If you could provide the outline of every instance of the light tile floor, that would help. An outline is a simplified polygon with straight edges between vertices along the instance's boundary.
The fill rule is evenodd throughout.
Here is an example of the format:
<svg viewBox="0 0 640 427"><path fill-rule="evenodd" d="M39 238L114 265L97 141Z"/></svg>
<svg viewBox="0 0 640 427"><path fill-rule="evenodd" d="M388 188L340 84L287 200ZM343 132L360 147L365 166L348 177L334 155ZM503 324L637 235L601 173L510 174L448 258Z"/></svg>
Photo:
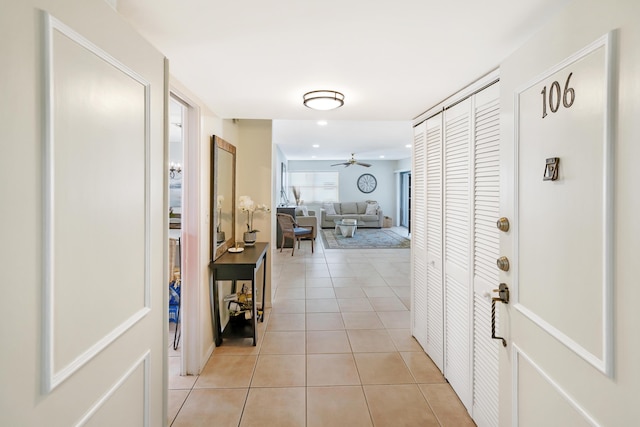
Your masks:
<svg viewBox="0 0 640 427"><path fill-rule="evenodd" d="M324 250L319 238L313 255L308 242L292 257L291 250L273 251L273 308L266 310L264 323L259 324L259 343L253 348L250 339L226 340L212 355L201 375L185 377L178 376L179 355L170 347L169 400L168 424L174 427L193 426L332 427L385 426L475 426L466 410L437 368L410 334L409 250Z"/></svg>

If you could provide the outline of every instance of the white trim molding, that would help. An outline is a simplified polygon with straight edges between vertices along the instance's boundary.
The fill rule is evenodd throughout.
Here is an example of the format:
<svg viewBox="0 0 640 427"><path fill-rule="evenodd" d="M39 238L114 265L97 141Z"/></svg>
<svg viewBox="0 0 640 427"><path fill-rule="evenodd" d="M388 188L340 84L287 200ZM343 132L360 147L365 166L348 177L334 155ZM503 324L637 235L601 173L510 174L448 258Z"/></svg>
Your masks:
<svg viewBox="0 0 640 427"><path fill-rule="evenodd" d="M516 90L514 96L514 186L515 190L514 203L514 264L512 268L514 276L514 286L512 291L513 307L597 369L609 377L614 375L613 317L614 259L613 253L614 249L614 193L613 188L614 174L613 167L614 133L614 58L614 32L610 32L567 58ZM520 256L519 215L519 176L521 112L520 103L522 94L551 76L569 66L585 58L600 49L604 49L604 77L603 88L604 94L602 147L602 204L600 234L602 242L602 256L601 260L602 272L601 280L602 316L601 356L594 354L575 339L571 337L534 310L520 302L519 297L520 280L518 272Z"/></svg>
<svg viewBox="0 0 640 427"><path fill-rule="evenodd" d="M144 404L143 411L143 427L148 427L150 416L150 349L143 356L139 358L111 388L99 398L75 425L77 427L84 426L107 401L116 393L138 368L142 365L143 369L143 400Z"/></svg>
<svg viewBox="0 0 640 427"><path fill-rule="evenodd" d="M512 399L513 403L512 414L512 421L511 425L514 427L519 427L519 377L520 359L525 360L529 365L533 367L538 374L578 413L582 416L587 423L594 427L601 427L601 424L594 418L569 394L556 382L536 363L520 349L518 345L514 343L512 346Z"/></svg>
<svg viewBox="0 0 640 427"><path fill-rule="evenodd" d="M46 12L43 12L44 38L44 89L45 93L44 146L43 202L44 208L43 222L42 345L42 386L44 393L49 393L149 313L151 308L150 257L151 246L150 231L150 83L137 73ZM54 54L55 56L54 32L58 32L138 83L144 88L144 195L144 288L143 305L124 319L114 328L79 354L70 362L56 370L54 358L56 303L55 298L56 244L55 226L57 201L55 187L56 165L55 112Z"/></svg>

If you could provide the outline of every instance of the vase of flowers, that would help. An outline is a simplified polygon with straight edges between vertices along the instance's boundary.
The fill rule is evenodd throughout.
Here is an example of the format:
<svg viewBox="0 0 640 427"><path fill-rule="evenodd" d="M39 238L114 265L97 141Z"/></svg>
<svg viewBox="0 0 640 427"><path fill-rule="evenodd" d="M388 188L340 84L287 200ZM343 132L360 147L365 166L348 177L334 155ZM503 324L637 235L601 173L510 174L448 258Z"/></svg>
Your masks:
<svg viewBox="0 0 640 427"><path fill-rule="evenodd" d="M256 234L259 230L253 228L253 220L255 212L270 212L270 208L265 204L257 204L248 196L240 196L238 206L241 212L247 213L247 220L246 224L247 228L243 235L243 240L246 246L253 246L257 240L257 236Z"/></svg>

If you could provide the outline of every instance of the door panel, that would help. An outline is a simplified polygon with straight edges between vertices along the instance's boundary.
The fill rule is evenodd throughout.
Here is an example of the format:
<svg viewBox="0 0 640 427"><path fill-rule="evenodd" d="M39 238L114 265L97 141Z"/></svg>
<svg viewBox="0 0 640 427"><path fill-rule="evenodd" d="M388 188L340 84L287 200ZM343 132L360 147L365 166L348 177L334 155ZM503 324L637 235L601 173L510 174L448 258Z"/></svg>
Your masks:
<svg viewBox="0 0 640 427"><path fill-rule="evenodd" d="M514 369L513 373L515 381L515 407L519 409L515 417L515 425L532 427L541 425L593 427L599 424L541 368L516 346L514 346ZM526 402L535 402L535 404L526 404ZM541 411L541 407L546 409Z"/></svg>
<svg viewBox="0 0 640 427"><path fill-rule="evenodd" d="M413 294L412 303L412 334L424 349L428 351L428 337L427 333L429 322L428 318L429 310L427 264L427 233L425 221L413 221L416 225L412 233L412 287ZM418 218L426 216L425 161L426 148L425 143L426 124L422 123L414 128L413 158L414 184L412 190L412 214Z"/></svg>
<svg viewBox="0 0 640 427"><path fill-rule="evenodd" d="M444 374L468 410L472 411L472 399L471 384L472 380L471 363L472 324L471 309L471 252L472 209L471 190L472 186L471 149L471 111L472 99L468 99L445 111L444 122L444 219L444 265L445 353L445 361Z"/></svg>
<svg viewBox="0 0 640 427"><path fill-rule="evenodd" d="M441 114L426 121L426 220L427 242L427 263L426 267L427 281L428 321L426 350L436 365L444 372L444 302L442 264L442 235L443 231L442 222L442 134Z"/></svg>
<svg viewBox="0 0 640 427"><path fill-rule="evenodd" d="M12 72L1 80L3 94L7 88L21 88L18 96L2 97L2 110L14 113L0 117L7 141L12 141L12 158L20 172L10 179L21 184L7 188L6 196L16 208L3 235L13 248L0 257L12 267L4 269L11 283L19 284L12 289L12 304L8 304L3 315L10 319L19 319L19 329L14 332L15 350L4 354L2 384L11 394L1 400L0 425L123 425L140 426L165 424L164 378L166 300L164 146L164 106L166 89L164 57L131 29L105 1L76 1L47 2L45 12L40 1L12 2L0 17L1 27L14 36L0 40L0 54L12 64Z"/></svg>
<svg viewBox="0 0 640 427"><path fill-rule="evenodd" d="M499 342L491 338L491 294L499 282L499 276L495 261L499 256L499 232L496 226L496 220L499 216L500 176L499 150L500 146L499 117L499 82L475 95L474 102L474 242L473 317L474 321L473 334L473 417L478 427L492 427L498 425L498 409L499 393L498 376Z"/></svg>
<svg viewBox="0 0 640 427"><path fill-rule="evenodd" d="M516 308L604 371L605 341L608 330L603 297L611 286L609 243L607 238L612 232L610 193L607 189L612 181L609 153L611 141L605 136L606 85L592 82L606 82L606 65L607 45L606 40L568 60L517 93L519 122L517 138L517 183L516 193L518 218L517 235L517 277ZM576 95L571 105L541 118L541 92L561 80L568 83ZM540 172L545 170L545 158L560 158L557 181L543 180ZM569 317L564 307L568 299L577 302Z"/></svg>
<svg viewBox="0 0 640 427"><path fill-rule="evenodd" d="M47 316L46 350L50 357L48 367L49 380L48 389L56 386L149 312L149 260L146 248L150 242L145 225L150 222L146 202L149 178L145 173L149 152L144 130L148 119L148 82L133 75L131 70L119 63L107 59L104 51L83 45L87 40L72 33L70 29L49 15L50 51L50 80L49 130L46 145L47 162L46 167L45 214L45 288ZM94 275L107 259L119 270L128 273L117 280L109 275ZM97 111L93 98L109 101L104 112ZM122 170L114 175L108 158L117 159ZM92 328L77 328L78 324L91 324ZM109 224L109 228L96 228L96 224ZM65 304L76 299L84 304ZM130 242L126 247L120 247L123 241Z"/></svg>

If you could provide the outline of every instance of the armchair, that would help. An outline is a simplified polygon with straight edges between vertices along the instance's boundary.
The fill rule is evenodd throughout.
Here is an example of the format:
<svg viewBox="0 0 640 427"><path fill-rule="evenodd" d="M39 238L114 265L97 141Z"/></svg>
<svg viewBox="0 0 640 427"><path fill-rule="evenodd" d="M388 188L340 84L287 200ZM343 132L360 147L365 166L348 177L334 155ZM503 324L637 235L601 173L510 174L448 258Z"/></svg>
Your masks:
<svg viewBox="0 0 640 427"><path fill-rule="evenodd" d="M282 243L280 246L280 251L281 253L284 246L285 239L292 239L294 242L292 250L292 257L295 252L295 242L298 241L298 248L300 248L300 240L303 238L310 238L312 253L314 252L314 241L312 237L315 227L313 226L305 227L301 227L296 223L291 215L281 213L277 213L277 220L282 232Z"/></svg>
<svg viewBox="0 0 640 427"><path fill-rule="evenodd" d="M318 218L315 211L311 210L306 211L307 215L304 215L300 212L298 212L298 208L296 208L296 214L295 221L299 226L304 227L313 227L312 237L314 241L317 235L318 223Z"/></svg>

